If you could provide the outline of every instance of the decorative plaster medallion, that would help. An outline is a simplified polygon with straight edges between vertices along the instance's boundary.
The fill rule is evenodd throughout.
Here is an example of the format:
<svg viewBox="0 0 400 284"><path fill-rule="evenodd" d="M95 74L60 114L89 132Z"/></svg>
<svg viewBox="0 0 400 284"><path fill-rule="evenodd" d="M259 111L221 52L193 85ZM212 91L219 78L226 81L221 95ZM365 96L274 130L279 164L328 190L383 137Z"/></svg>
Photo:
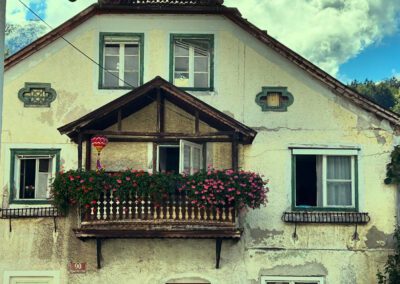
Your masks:
<svg viewBox="0 0 400 284"><path fill-rule="evenodd" d="M55 90L51 88L51 84L47 83L31 83L27 82L29 83L25 83L25 87L21 89L18 93L18 98L24 103L24 107L50 107L50 104L55 100L57 95Z"/></svg>
<svg viewBox="0 0 400 284"><path fill-rule="evenodd" d="M291 93L287 91L287 87L262 87L262 91L257 95L255 100L258 105L262 107L262 111L268 111L285 112L289 106L293 104L294 98Z"/></svg>

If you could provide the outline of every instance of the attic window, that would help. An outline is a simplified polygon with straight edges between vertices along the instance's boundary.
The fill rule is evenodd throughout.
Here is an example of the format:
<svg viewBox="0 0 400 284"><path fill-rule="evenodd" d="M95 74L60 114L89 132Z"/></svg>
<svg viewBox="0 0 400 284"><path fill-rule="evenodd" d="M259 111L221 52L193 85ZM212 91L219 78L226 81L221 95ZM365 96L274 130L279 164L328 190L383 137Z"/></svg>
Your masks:
<svg viewBox="0 0 400 284"><path fill-rule="evenodd" d="M100 68L100 77L99 88L105 88L117 89L120 88L131 89L142 84L143 78L143 34L100 33L100 58L103 68Z"/></svg>
<svg viewBox="0 0 400 284"><path fill-rule="evenodd" d="M261 92L256 97L256 102L262 109L262 111L277 111L282 112L287 111L287 108L293 103L294 99L291 93L287 91L287 87L263 87Z"/></svg>

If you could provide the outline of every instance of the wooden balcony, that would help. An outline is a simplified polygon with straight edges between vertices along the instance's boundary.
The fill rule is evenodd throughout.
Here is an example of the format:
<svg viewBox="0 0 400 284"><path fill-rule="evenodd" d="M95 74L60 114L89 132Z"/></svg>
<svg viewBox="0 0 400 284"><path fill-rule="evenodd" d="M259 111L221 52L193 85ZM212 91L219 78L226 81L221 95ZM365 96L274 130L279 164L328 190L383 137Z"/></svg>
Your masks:
<svg viewBox="0 0 400 284"><path fill-rule="evenodd" d="M238 239L242 235L238 225L237 211L232 207L208 208L201 208L192 204L190 200L183 194L177 193L163 198L163 201L157 201L153 198L149 196L135 196L127 195L122 202L113 197L112 191L102 194L96 203L92 204L87 208L82 208L80 228L74 230L77 237L81 239L90 238L225 238Z"/></svg>

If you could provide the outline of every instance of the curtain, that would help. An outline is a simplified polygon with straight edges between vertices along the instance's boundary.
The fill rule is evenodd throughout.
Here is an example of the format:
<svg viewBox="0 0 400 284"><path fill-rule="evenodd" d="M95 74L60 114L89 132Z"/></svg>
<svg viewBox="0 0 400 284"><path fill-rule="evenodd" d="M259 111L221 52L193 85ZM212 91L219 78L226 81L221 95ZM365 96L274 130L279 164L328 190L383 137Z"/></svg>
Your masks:
<svg viewBox="0 0 400 284"><path fill-rule="evenodd" d="M352 187L351 164L351 156L327 156L327 204L330 206L352 206Z"/></svg>

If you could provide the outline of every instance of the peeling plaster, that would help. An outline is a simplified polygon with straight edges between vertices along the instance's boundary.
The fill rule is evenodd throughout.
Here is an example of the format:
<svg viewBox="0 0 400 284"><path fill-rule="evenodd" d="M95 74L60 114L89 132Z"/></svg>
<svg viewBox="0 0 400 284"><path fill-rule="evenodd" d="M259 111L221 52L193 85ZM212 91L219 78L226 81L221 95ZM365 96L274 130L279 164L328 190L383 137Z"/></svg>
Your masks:
<svg viewBox="0 0 400 284"><path fill-rule="evenodd" d="M260 276L274 275L287 276L294 276L292 275L301 276L306 276L315 275L324 276L328 275L328 271L326 267L322 263L314 262L305 262L305 265L279 265L274 267L270 269L264 269L260 270Z"/></svg>
<svg viewBox="0 0 400 284"><path fill-rule="evenodd" d="M366 236L366 240L365 243L368 248L392 248L394 245L393 234L386 234L383 232L377 229L375 225L367 232Z"/></svg>
<svg viewBox="0 0 400 284"><path fill-rule="evenodd" d="M274 238L283 235L284 231L283 230L277 231L279 230L263 230L258 228L256 229L250 229L249 232L252 239L255 243L261 243L264 241L265 241L270 238Z"/></svg>

